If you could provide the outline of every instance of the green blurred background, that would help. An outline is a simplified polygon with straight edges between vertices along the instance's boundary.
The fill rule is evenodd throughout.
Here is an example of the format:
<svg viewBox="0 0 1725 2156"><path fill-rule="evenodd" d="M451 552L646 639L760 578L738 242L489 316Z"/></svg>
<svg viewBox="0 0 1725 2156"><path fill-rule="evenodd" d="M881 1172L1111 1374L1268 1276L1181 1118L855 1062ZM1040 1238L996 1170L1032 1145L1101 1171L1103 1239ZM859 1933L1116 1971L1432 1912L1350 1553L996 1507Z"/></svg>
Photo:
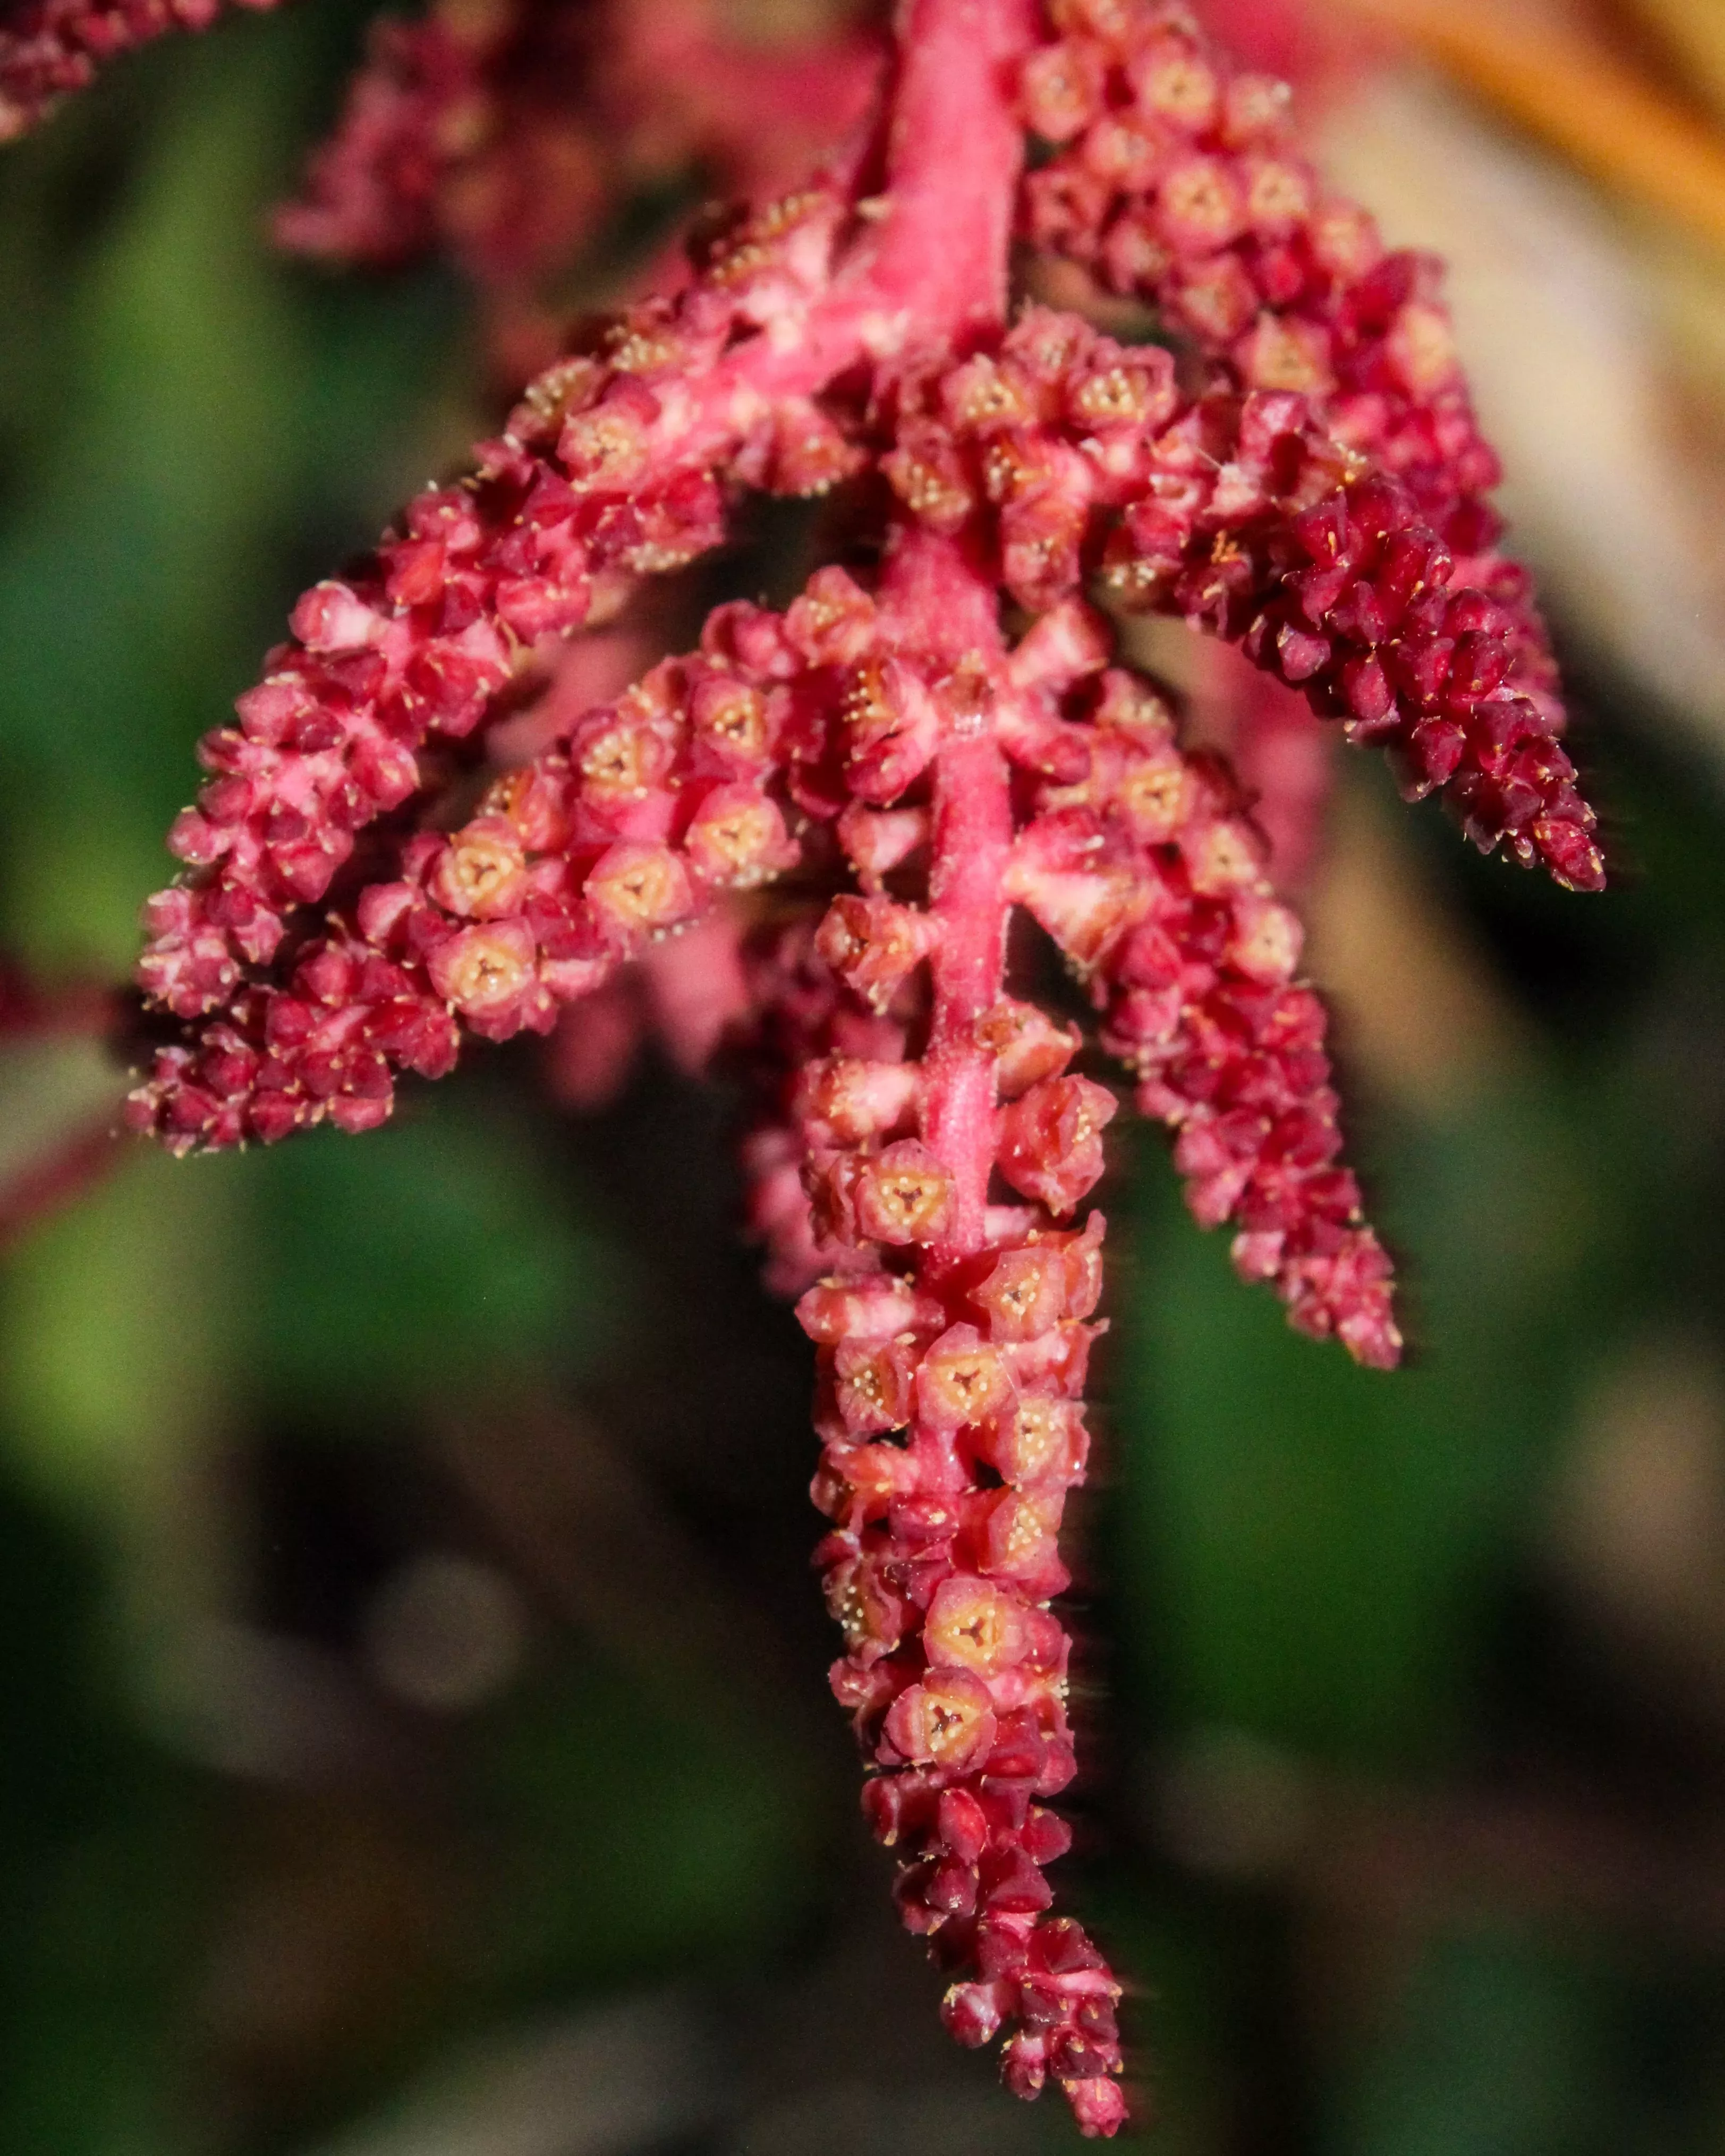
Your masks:
<svg viewBox="0 0 1725 2156"><path fill-rule="evenodd" d="M1008 2156L1076 2144L1054 2104L1021 2111L938 2033L935 1979L891 1924L886 1860L865 1843L813 1577L805 1344L731 1240L726 1102L649 1061L615 1106L583 1122L553 1109L529 1048L483 1053L377 1135L179 1165L141 1148L5 1252L0 1301L0 2147L23 2156L587 2156L587 2153ZM1132 2030L1168 2156L1725 2156L1725 699L1706 661L1725 459L1717 259L1584 185L1448 85L1391 60L1330 100L1334 154L1361 192L1385 169L1392 232L1440 224L1479 172L1502 218L1458 270L1490 331L1491 240L1532 262L1524 332L1481 362L1575 683L1578 739L1624 871L1607 900L1576 901L1469 854L1435 814L1405 816L1363 758L1343 774L1312 952L1341 1010L1357 1151L1408 1276L1418 1354L1390 1379L1296 1338L1186 1220L1158 1140L1116 1125L1104 1477L1085 1515L1087 1777L1070 1892L1137 1980ZM199 732L220 719L300 587L355 550L486 424L470 304L449 272L334 280L274 257L263 232L359 47L363 10L311 1L144 54L0 161L0 945L51 979L123 973ZM0 1175L114 1092L94 1052L49 1042L0 1060ZM1575 508L1558 447L1517 434L1544 379L1570 385L1602 373L1585 459L1604 493ZM1703 593L1661 636L1626 524L1600 528L1610 475ZM1430 200L1384 162L1411 112L1439 146ZM1667 466L1619 441L1631 378Z"/></svg>

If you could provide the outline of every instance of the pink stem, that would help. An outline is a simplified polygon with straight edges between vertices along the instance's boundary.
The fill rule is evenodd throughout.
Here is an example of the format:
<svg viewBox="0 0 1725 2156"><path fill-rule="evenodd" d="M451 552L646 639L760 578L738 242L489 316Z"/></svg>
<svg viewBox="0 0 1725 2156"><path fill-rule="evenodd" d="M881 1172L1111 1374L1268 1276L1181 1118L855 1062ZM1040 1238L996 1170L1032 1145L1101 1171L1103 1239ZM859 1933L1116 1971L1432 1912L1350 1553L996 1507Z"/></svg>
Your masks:
<svg viewBox="0 0 1725 2156"><path fill-rule="evenodd" d="M912 347L958 344L1005 318L1009 256L1024 141L1011 103L1014 68L1034 39L1034 10L1029 0L904 0L898 21L896 72L888 90L882 218L874 241L813 311L800 339L778 347L768 338L751 345L712 377L711 408L728 413L732 399L752 393L770 398L816 393L862 355L877 362Z"/></svg>
<svg viewBox="0 0 1725 2156"><path fill-rule="evenodd" d="M74 1135L63 1140L57 1147L30 1163L0 1187L0 1250L4 1250L35 1224L69 1205L99 1179L114 1163L117 1153L110 1114L85 1124Z"/></svg>
<svg viewBox="0 0 1725 2156"><path fill-rule="evenodd" d="M956 1178L952 1229L939 1255L971 1254L984 1245L987 1191L995 1147L995 1054L978 1044L977 1023L1001 999L1007 909L1002 893L1013 832L1005 760L990 734L950 737L937 752L935 765L934 836L930 912L938 931L932 956L933 1018L925 1068L924 1137Z"/></svg>
<svg viewBox="0 0 1725 2156"><path fill-rule="evenodd" d="M943 735L933 763L933 823L929 912L936 929L931 958L933 1004L922 1116L924 1140L956 1181L951 1229L936 1252L939 1262L983 1247L988 1190L996 1147L996 1055L980 1041L977 1023L1002 997L1008 903L1004 892L1014 829L1007 766L993 728L992 698L982 684L1004 653L993 586L968 560L959 542L918 530L901 530L886 567L880 596L888 635L953 667L973 667L979 692L974 710L959 698L941 715Z"/></svg>
<svg viewBox="0 0 1725 2156"><path fill-rule="evenodd" d="M897 26L901 66L892 96L887 148L888 214L866 280L878 299L914 298L920 332L960 341L1001 325L1007 308L1009 251L1024 140L1010 103L1011 72L1033 38L1034 13L1027 0L902 0ZM933 1007L922 1116L924 1140L955 1179L951 1227L936 1252L937 1263L984 1247L988 1185L996 1145L996 1059L979 1041L977 1022L1001 998L1008 904L1003 893L1014 829L1006 762L992 730L991 698L984 690L974 711L947 709L933 767L933 837L929 911L937 930L931 963ZM1004 655L994 584L954 540L901 525L895 531L879 598L890 635L956 668L973 665L980 683Z"/></svg>
<svg viewBox="0 0 1725 2156"><path fill-rule="evenodd" d="M1028 0L902 0L896 25L901 69L891 94L886 191L891 207L873 266L871 283L916 308L922 331L960 336L966 329L999 323L1006 311L1008 254L1024 142L1009 96L1013 69L1034 41L1035 11Z"/></svg>

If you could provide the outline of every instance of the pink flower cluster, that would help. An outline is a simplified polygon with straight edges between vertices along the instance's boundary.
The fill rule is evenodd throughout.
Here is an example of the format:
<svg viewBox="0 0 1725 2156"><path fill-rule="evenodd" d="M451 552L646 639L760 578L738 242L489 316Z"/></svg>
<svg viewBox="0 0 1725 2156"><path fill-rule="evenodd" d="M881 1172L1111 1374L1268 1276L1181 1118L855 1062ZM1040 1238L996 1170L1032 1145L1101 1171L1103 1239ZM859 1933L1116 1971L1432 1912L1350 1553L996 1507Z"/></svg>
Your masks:
<svg viewBox="0 0 1725 2156"><path fill-rule="evenodd" d="M1266 592L1262 560L1230 561L1200 585L1187 564L1183 610L1241 621L1253 658L1307 694L1319 715L1343 719L1350 739L1379 742L1396 752L1410 798L1447 785L1483 850L1500 842L1579 890L1603 887L1604 863L1563 748L1554 669L1523 572L1495 551L1502 525L1486 499L1501 470L1476 425L1432 257L1385 250L1368 214L1331 194L1290 145L1286 89L1271 78L1230 71L1177 10L1147 11L1132 0L1056 0L1050 13L1065 35L1040 49L1024 70L1021 109L1030 130L1059 148L1024 183L1024 229L1034 244L1083 263L1112 291L1141 299L1237 387L1309 397L1334 441L1371 462L1373 480L1303 526L1278 563L1278 588ZM1180 517L1165 531L1153 515L1133 536L1167 577L1189 543Z"/></svg>
<svg viewBox="0 0 1725 2156"><path fill-rule="evenodd" d="M1180 751L1168 706L1137 675L1108 665L1111 643L1101 619L1071 601L1043 616L1006 662L1011 695L996 701L992 723L1012 773L1016 834L1004 872L1004 895L1046 931L1101 1012L1101 1044L1138 1075L1137 1106L1178 1132L1175 1157L1200 1223L1239 1222L1234 1255L1244 1277L1273 1281L1301 1330L1339 1337L1361 1362L1387 1368L1399 1358L1387 1255L1363 1219L1358 1183L1336 1160L1341 1145L1320 999L1296 978L1302 936L1296 916L1272 896L1259 837L1222 765ZM847 1269L844 1207L824 1183L811 1213L804 1188L831 1143L890 1137L914 1116L918 1096L903 1060L919 1020L902 999L933 944L928 916L884 895L886 878L927 859L928 809L903 806L941 732L916 721L945 696L916 680L899 644L880 644L874 608L839 572L823 572L788 621L815 601L844 623L845 665L817 665L791 685L793 803L806 819L830 819L862 891L768 934L753 963L754 1060L768 1108L747 1141L752 1229L770 1247L768 1284L790 1294L824 1270ZM1065 1070L1081 1038L1030 1004L1004 1000L988 1018L1003 1098ZM1032 1147L1067 1113L1106 1121L1088 1082L1071 1079L1014 1110L1013 1128Z"/></svg>
<svg viewBox="0 0 1725 2156"><path fill-rule="evenodd" d="M810 819L830 820L865 888L769 936L759 984L774 1008L762 1024L801 1052L780 1078L782 1127L793 1133L801 1172L788 1186L779 1147L752 1146L760 1225L773 1229L780 1285L800 1266L827 1268L800 1300L798 1315L819 1349L817 1503L834 1524L816 1555L847 1649L831 1680L875 1768L865 1807L876 1835L900 1851L899 1907L951 1979L943 2014L955 2036L978 2046L1004 2030L1004 2074L1020 2096L1058 2082L1086 2133L1111 2134L1123 2119L1115 1979L1079 1925L1052 1917L1044 1868L1068 1848L1070 1832L1045 1806L1076 1771L1065 1707L1069 1640L1047 1605L1069 1583L1055 1544L1066 1490L1083 1478L1087 1444L1080 1402L1101 1284L1101 1218L1064 1226L1104 1169L1101 1133L1117 1106L1106 1089L1067 1070L1080 1038L1004 992L1024 747L1061 685L1047 638L1005 646L988 583L953 540L905 531L873 596L826 571L783 624L814 661L792 689L792 790Z"/></svg>
<svg viewBox="0 0 1725 2156"><path fill-rule="evenodd" d="M0 142L11 139L33 126L63 95L86 86L101 63L175 29L204 29L221 13L228 0L22 0L0 22ZM274 7L277 0L234 0L234 3L261 10Z"/></svg>
<svg viewBox="0 0 1725 2156"><path fill-rule="evenodd" d="M1057 1530L1086 1461L1081 1394L1101 1287L1101 1219L1076 1214L1100 1173L1114 1094L1079 1067L1086 1031L1014 992L1009 927L1034 921L1090 1002L1096 1045L1128 1066L1141 1111L1167 1123L1197 1219L1234 1224L1238 1270L1275 1286L1296 1324L1382 1368L1399 1354L1388 1266L1341 1150L1321 1003L1299 975L1301 933L1246 797L1222 762L1183 748L1168 704L1117 658L1103 608L1168 613L1227 644L1354 741L1387 747L1407 793L1443 793L1476 843L1593 890L1603 861L1566 752L1543 636L1485 498L1497 469L1476 428L1428 264L1384 253L1363 213L1328 198L1290 146L1277 85L1228 70L1167 0L901 0L895 63L876 117L821 176L775 203L707 228L683 284L581 334L531 386L468 480L423 494L362 571L307 593L262 680L202 749L210 779L171 834L184 875L151 903L140 981L167 1036L127 1112L177 1151L381 1122L400 1073L447 1070L461 1040L590 1020L603 1068L630 1024L623 970L635 962L691 1041L734 1010L760 1111L745 1145L750 1220L819 1352L821 1563L847 1650L833 1676L870 1762L867 1816L900 1853L899 1905L947 1976L947 2020L969 2043L1004 2034L1006 2079L1023 2096L1056 2082L1089 2134L1122 2123L1116 1979L1043 1877L1069 1837L1047 1806L1073 1774ZM374 254L459 230L457 168L505 206L518 178L509 95L557 101L578 136L599 94L557 73L514 77L511 40L584 37L608 10L523 0L461 59L451 20L389 35L314 188L328 245ZM696 649L588 709L556 684L562 640L725 538L742 494L833 495L827 530L847 550L780 613L739 602L710 614ZM1011 305L1014 239L1065 254L1147 305L1183 352L1111 341L1076 313ZM503 768L473 783L487 728L542 700L553 716ZM470 98L489 112L479 145L439 132ZM712 957L710 995L671 954L694 933ZM479 253L494 264L525 230L508 209ZM585 215L578 177L543 228ZM692 16L643 9L641 35ZM1027 130L1048 153L1026 177Z"/></svg>
<svg viewBox="0 0 1725 2156"><path fill-rule="evenodd" d="M786 184L809 167L824 147L864 117L881 63L878 45L860 36L750 51L725 35L709 0L504 0L479 11L446 1L418 21L380 21L336 131L311 161L304 198L279 213L276 236L294 251L349 263L388 265L440 245L485 285L509 286L565 267L593 238L626 191L697 171L732 193L749 195Z"/></svg>
<svg viewBox="0 0 1725 2156"><path fill-rule="evenodd" d="M326 1116L348 1132L374 1127L391 1111L396 1070L441 1076L454 1065L461 1028L492 1040L551 1027L560 1004L588 996L650 940L690 925L717 892L752 889L799 858L773 788L775 716L756 678L714 653L659 666L618 702L586 713L566 741L494 783L459 829L415 833L395 855L396 876L358 886L336 931L300 948L284 985L251 984L191 1045L165 1048L129 1108L136 1127L157 1130L176 1150L275 1137Z"/></svg>
<svg viewBox="0 0 1725 2156"><path fill-rule="evenodd" d="M441 203L450 167L488 129L484 63L493 35L484 22L468 23L434 13L415 22L382 18L370 29L365 63L351 80L339 127L308 161L303 197L277 211L275 237L290 252L376 269L399 265L433 246L447 219ZM559 190L553 203L564 211L567 190Z"/></svg>
<svg viewBox="0 0 1725 2156"><path fill-rule="evenodd" d="M1070 1830L1045 1806L1076 1773L1065 1705L1070 1640L1046 1604L1069 1584L1055 1546L1066 1491L1083 1479L1088 1443L1080 1398L1101 1282L1101 1216L1062 1229L1040 1205L1018 1209L974 1254L907 1276L882 1270L812 1286L798 1306L821 1368L816 1422L824 1445L813 1494L834 1525L816 1554L847 1649L831 1679L877 1772L865 1793L870 1825L900 1856L898 1906L952 1979L942 2015L959 2041L980 2046L1006 2028L1004 2071L1015 2093L1034 2096L1050 2076L1062 2084L1085 2130L1108 2134L1122 2118L1116 1979L1079 1924L1048 1915L1053 1897L1043 1870L1070 1846ZM1001 1159L1064 1215L1102 1168L1086 1081L1053 1078L1027 1089L1002 1138ZM915 1140L891 1143L867 1161L851 1233L894 1248L937 1240L951 1195L942 1169ZM1064 1086L1080 1096L1063 1114L1048 1090Z"/></svg>
<svg viewBox="0 0 1725 2156"><path fill-rule="evenodd" d="M1034 609L1055 604L1093 572L1122 608L1168 611L1244 648L1255 662L1301 690L1320 715L1342 716L1348 739L1391 749L1409 798L1446 788L1482 850L1500 844L1572 888L1601 888L1604 872L1593 816L1555 733L1561 715L1522 685L1524 622L1512 606L1458 580L1456 557L1423 519L1410 492L1330 434L1323 404L1300 391L1213 388L1194 400L1178 393L1171 356L1096 337L1076 317L1031 312L995 356L980 353L941 378L926 407L905 420L882 468L911 514L935 530L959 530L986 502L998 510L1002 579L1014 598Z"/></svg>
<svg viewBox="0 0 1725 2156"><path fill-rule="evenodd" d="M291 909L323 898L366 827L422 792L425 744L460 742L480 724L498 693L529 667L534 644L615 611L632 576L678 567L725 536L724 501L711 467L721 459L762 481L817 487L845 469L850 453L829 427L788 398L759 425L750 362L771 357L753 344L729 357L729 340L766 318L793 323L824 280L838 206L816 192L742 222L713 252L708 273L675 302L647 303L610 327L597 356L570 358L536 382L470 483L421 495L362 575L314 587L294 610L294 641L276 649L264 681L239 701L239 725L208 736L200 753L215 777L170 834L172 850L200 874L152 900L140 979L151 998L182 1019L216 1009L239 992L245 968L275 958Z"/></svg>

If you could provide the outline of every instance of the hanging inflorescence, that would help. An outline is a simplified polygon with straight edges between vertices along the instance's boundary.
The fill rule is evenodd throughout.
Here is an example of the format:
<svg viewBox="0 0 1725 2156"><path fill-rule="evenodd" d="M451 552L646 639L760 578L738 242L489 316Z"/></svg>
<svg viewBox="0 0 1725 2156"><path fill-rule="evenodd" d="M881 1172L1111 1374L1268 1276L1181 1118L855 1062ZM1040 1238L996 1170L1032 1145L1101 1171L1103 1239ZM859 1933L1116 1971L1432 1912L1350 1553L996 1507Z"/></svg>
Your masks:
<svg viewBox="0 0 1725 2156"><path fill-rule="evenodd" d="M1379 1368L1399 1357L1389 1264L1343 1164L1322 1004L1299 976L1301 935L1246 798L1223 762L1183 749L1168 701L1117 654L1115 616L1169 613L1238 649L1353 742L1384 747L1409 798L1442 793L1473 839L1586 891L1604 881L1592 814L1577 793L1544 634L1487 501L1498 470L1476 426L1430 261L1384 250L1368 216L1329 194L1290 143L1284 90L1227 68L1164 0L904 0L880 111L857 139L797 192L706 226L680 282L598 326L533 382L466 479L421 494L361 572L308 592L259 681L200 752L210 778L169 839L185 872L150 904L140 983L171 1033L130 1099L128 1121L180 1152L382 1122L402 1073L446 1073L465 1038L546 1030L696 923L731 952L754 1110L743 1147L750 1224L818 1353L819 1563L845 1647L832 1680L868 1758L867 1818L899 1857L898 1903L947 1977L947 2025L968 2044L1003 2035L1005 2078L1020 2096L1057 2081L1087 2133L1122 2123L1116 1979L1079 1924L1052 1915L1045 1868L1070 1841L1050 1804L1074 1776L1058 1537L1065 1496L1085 1475L1084 1376L1101 1289L1102 1217L1085 1214L1117 1095L1083 1070L1086 1030L1031 1000L1008 968L1013 917L1031 921L1062 959L1141 1110L1168 1125L1194 1214L1233 1228L1240 1274L1273 1284L1296 1324ZM591 8L538 0L462 51L446 27L387 32L288 231L303 246L382 259L440 235L495 267L532 249L499 181L463 226L459 164L481 154L448 111L507 109L521 49L607 53ZM847 550L781 613L739 601L711 613L695 648L567 721L454 819L487 724L530 698L562 641L725 540L747 492L830 496ZM1014 301L1014 243L1143 305L1163 343L1117 343L1079 314ZM61 88L42 40L147 11L37 6L0 46L0 85L18 110ZM634 76L569 69L566 94L584 124ZM855 90L875 67L861 43L816 64ZM546 228L588 213L571 198L536 204ZM485 136L506 166L524 135Z"/></svg>

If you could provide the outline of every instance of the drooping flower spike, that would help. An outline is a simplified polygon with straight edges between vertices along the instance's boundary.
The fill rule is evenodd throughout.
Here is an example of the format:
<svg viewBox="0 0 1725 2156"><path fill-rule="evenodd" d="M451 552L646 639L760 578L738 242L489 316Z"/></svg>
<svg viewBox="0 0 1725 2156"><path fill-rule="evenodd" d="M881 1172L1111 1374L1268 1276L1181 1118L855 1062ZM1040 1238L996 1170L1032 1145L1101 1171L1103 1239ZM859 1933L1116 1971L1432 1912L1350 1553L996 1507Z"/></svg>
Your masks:
<svg viewBox="0 0 1725 2156"><path fill-rule="evenodd" d="M1274 86L1230 74L1164 0L904 0L894 73L874 131L807 187L704 239L689 283L603 326L531 387L469 480L422 495L363 572L307 593L261 682L202 752L213 777L170 840L187 872L151 904L141 983L177 1032L131 1099L132 1123L182 1150L383 1120L399 1073L447 1070L464 1036L547 1029L642 952L706 920L742 959L740 1044L759 1108L745 1148L751 1219L819 1353L821 1563L846 1646L833 1679L870 1763L867 1815L901 1857L900 1907L948 1976L947 2024L967 2042L1004 2034L1006 2078L1020 2095L1059 2082L1087 2133L1122 2123L1116 1979L1079 1926L1051 1915L1045 1871L1069 1839L1047 1806L1073 1774L1056 1529L1086 1455L1081 1395L1100 1287L1101 1217L1081 1218L1116 1098L1075 1065L1083 1033L1015 994L1006 967L1014 911L1039 924L1092 1004L1097 1045L1129 1068L1141 1109L1169 1124L1194 1214L1235 1224L1239 1270L1276 1286L1296 1323L1382 1367L1399 1353L1387 1265L1339 1151L1321 1004L1298 978L1300 931L1228 770L1181 747L1166 703L1117 658L1103 606L1165 611L1235 646L1357 741L1388 746L1408 792L1446 791L1476 839L1584 889L1603 879L1592 814L1575 789L1541 631L1482 498L1496 472L1477 436L1425 268L1382 252L1361 213L1327 200L1286 146ZM501 710L517 711L559 638L610 617L634 586L719 544L745 490L848 494L857 545L781 613L736 603L710 615L696 649L574 720L450 828L449 779ZM1077 315L1009 307L1009 246L1026 234L1150 300L1189 357L1104 338ZM1055 146L1026 181L1025 128Z"/></svg>
<svg viewBox="0 0 1725 2156"><path fill-rule="evenodd" d="M1358 663L1322 690L1307 686L1323 669L1322 644L1352 634L1347 601L1340 620L1322 619L1323 578L1310 581L1295 609L1272 609L1255 629L1266 665L1358 739L1392 747L1410 798L1448 783L1482 847L1505 839L1519 859L1541 858L1561 881L1599 889L1604 869L1589 823L1568 813L1574 773L1562 752L1531 745L1519 757L1465 738L1435 706L1483 686L1525 697L1538 716L1527 744L1562 731L1555 669L1524 572L1496 551L1502 525L1487 500L1501 470L1477 426L1440 290L1442 264L1428 254L1386 251L1368 213L1332 194L1288 141L1286 89L1264 75L1231 74L1172 20L1158 33L1123 0L1063 0L1053 10L1066 35L1037 55L1025 78L1025 117L1059 151L1025 183L1024 232L1035 244L1079 260L1111 290L1139 298L1240 387L1296 390L1322 399L1331 433L1404 486L1421 522L1454 557L1449 584L1486 595L1502 646L1476 673L1476 646L1457 643L1447 621L1433 635L1418 608L1386 619L1368 605L1358 622L1379 663ZM1317 566L1339 582L1347 563L1338 552Z"/></svg>

